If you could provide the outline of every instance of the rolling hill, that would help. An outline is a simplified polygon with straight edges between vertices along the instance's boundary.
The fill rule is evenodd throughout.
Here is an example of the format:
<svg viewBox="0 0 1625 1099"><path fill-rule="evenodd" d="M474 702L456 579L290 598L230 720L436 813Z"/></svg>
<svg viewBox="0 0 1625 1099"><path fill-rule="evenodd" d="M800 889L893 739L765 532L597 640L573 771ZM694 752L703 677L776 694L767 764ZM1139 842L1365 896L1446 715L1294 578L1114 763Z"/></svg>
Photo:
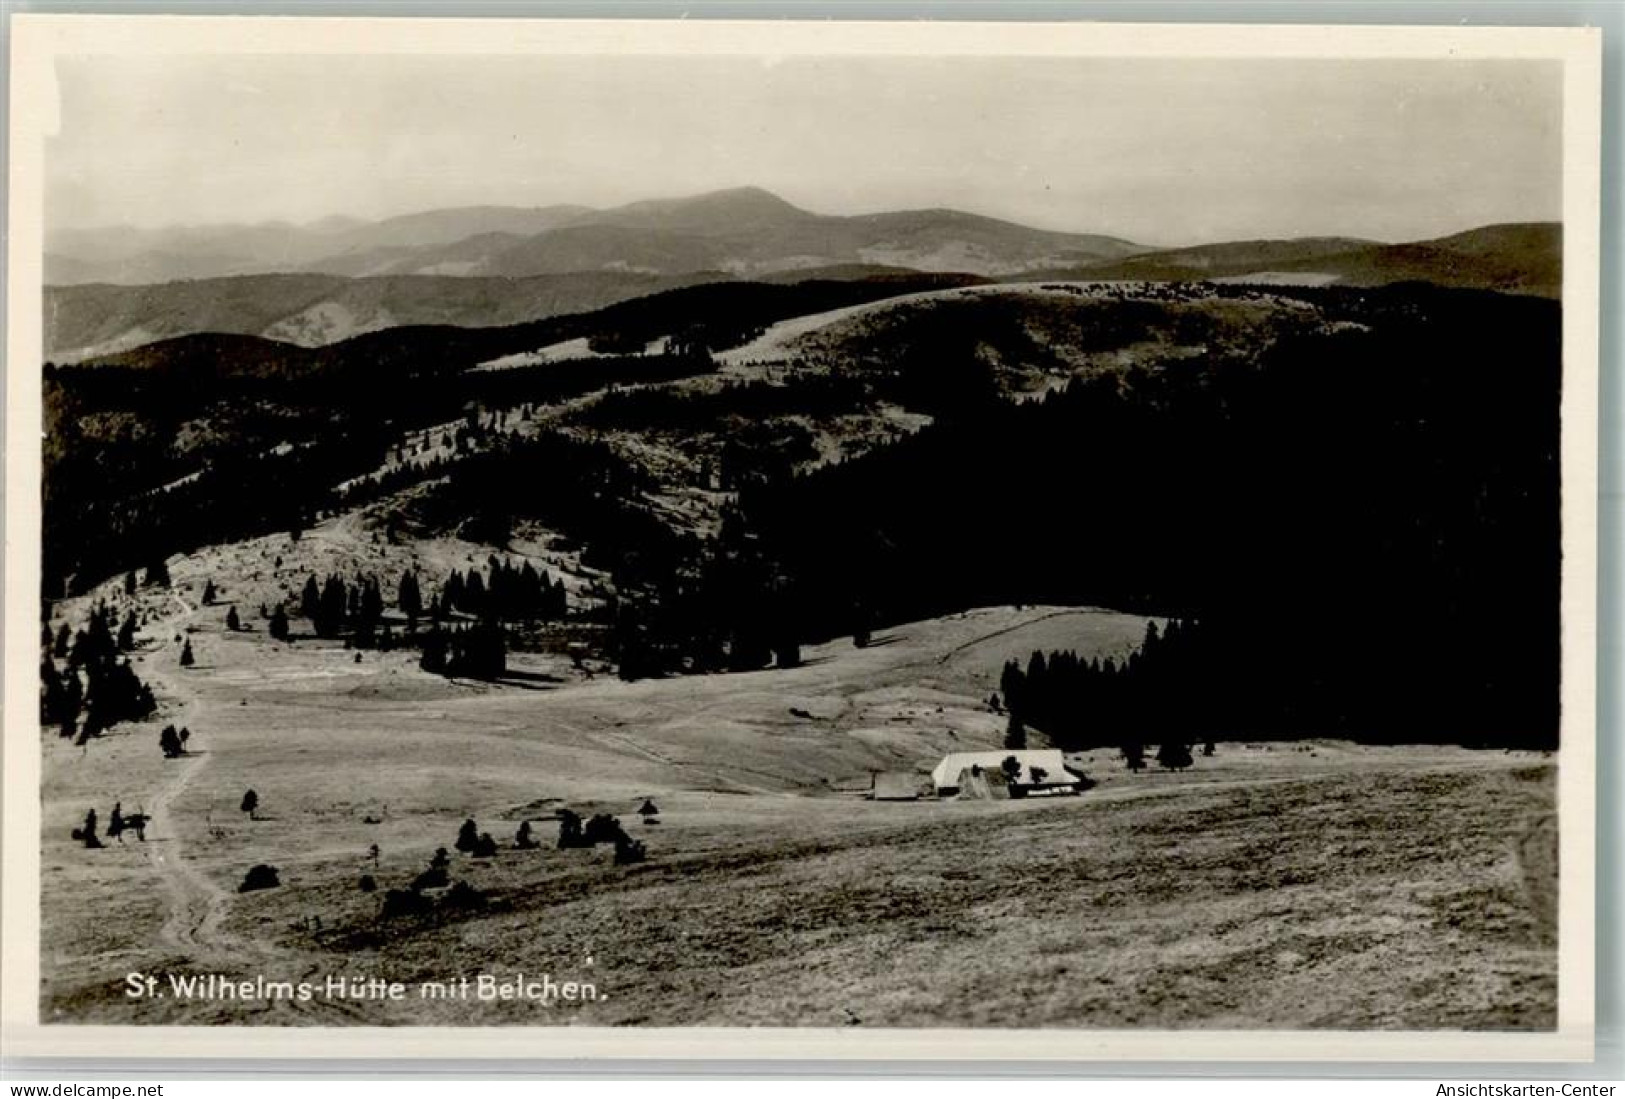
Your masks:
<svg viewBox="0 0 1625 1099"><path fill-rule="evenodd" d="M1104 279L1272 281L1372 286L1413 281L1445 286L1558 297L1561 290L1562 226L1547 222L1487 226L1434 240L1394 244L1339 238L1310 238L1227 243L1146 253L1109 262L1048 272L1049 276Z"/></svg>
<svg viewBox="0 0 1625 1099"><path fill-rule="evenodd" d="M501 326L600 308L624 300L723 278L717 272L664 277L633 272L588 271L523 279L415 275L356 278L319 274L257 275L170 282L151 286L125 286L103 283L48 288L45 297L44 344L47 358L63 364L96 359L163 338L202 332L254 335L305 346L322 346L368 332L401 325L452 324L469 327Z"/></svg>

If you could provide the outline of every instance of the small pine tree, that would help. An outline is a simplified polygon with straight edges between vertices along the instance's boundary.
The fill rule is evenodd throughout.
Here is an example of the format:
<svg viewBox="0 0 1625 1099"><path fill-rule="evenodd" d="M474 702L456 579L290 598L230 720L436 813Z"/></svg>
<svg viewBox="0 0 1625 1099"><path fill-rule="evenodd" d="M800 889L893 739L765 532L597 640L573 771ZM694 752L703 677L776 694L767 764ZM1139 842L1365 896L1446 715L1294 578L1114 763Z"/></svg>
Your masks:
<svg viewBox="0 0 1625 1099"><path fill-rule="evenodd" d="M460 829L454 846L459 852L468 853L473 852L479 841L479 834L475 820L470 818L465 820Z"/></svg>
<svg viewBox="0 0 1625 1099"><path fill-rule="evenodd" d="M217 595L217 590L211 578L206 583L202 598L204 605L211 605L216 601Z"/></svg>
<svg viewBox="0 0 1625 1099"><path fill-rule="evenodd" d="M194 665L195 659L191 645L189 640L184 642L182 651L179 662L182 667L190 667Z"/></svg>
<svg viewBox="0 0 1625 1099"><path fill-rule="evenodd" d="M249 789L244 794L240 804L240 811L248 815L251 820L256 819L255 814L259 805L259 799L257 794L253 789Z"/></svg>
<svg viewBox="0 0 1625 1099"><path fill-rule="evenodd" d="M225 623L228 630L235 632L241 630L241 622L235 604L228 609Z"/></svg>
<svg viewBox="0 0 1625 1099"><path fill-rule="evenodd" d="M97 849L103 846L97 835L97 816L95 811L93 807L87 811L83 825L72 835L77 839L88 849Z"/></svg>
<svg viewBox="0 0 1625 1099"><path fill-rule="evenodd" d="M171 759L180 757L184 752L184 746L175 727L171 725L166 725L160 735L160 747L165 757Z"/></svg>

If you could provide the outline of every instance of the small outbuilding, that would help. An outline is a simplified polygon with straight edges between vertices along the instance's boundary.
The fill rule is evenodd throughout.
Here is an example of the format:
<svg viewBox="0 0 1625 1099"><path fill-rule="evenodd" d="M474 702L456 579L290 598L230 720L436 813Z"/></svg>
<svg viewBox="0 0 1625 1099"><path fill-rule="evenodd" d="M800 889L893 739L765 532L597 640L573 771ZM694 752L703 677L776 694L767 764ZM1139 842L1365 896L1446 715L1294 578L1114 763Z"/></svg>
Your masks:
<svg viewBox="0 0 1625 1099"><path fill-rule="evenodd" d="M931 796L933 784L924 776L913 772L892 771L873 773L870 800L883 801L908 801L917 800L923 796Z"/></svg>

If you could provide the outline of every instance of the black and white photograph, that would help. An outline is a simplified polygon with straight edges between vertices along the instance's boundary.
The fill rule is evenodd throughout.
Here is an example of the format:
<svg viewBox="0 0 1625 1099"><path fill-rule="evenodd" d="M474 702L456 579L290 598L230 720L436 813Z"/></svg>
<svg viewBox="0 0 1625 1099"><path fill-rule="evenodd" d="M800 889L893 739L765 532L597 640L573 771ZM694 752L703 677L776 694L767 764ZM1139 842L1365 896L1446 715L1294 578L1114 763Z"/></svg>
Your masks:
<svg viewBox="0 0 1625 1099"><path fill-rule="evenodd" d="M13 188L12 324L8 386L6 910L38 913L35 938L6 937L8 1021L67 1044L154 1028L620 1031L960 1035L970 1048L1085 1057L1087 1040L1149 1039L1142 1056L1225 1055L1227 1034L1276 1035L1275 1050L1473 1050L1484 1057L1583 1051L1590 1040L1596 365L1596 37L1562 30L1324 35L983 26L390 22L39 17L12 72L44 87L12 103L39 141L12 154L36 185Z"/></svg>

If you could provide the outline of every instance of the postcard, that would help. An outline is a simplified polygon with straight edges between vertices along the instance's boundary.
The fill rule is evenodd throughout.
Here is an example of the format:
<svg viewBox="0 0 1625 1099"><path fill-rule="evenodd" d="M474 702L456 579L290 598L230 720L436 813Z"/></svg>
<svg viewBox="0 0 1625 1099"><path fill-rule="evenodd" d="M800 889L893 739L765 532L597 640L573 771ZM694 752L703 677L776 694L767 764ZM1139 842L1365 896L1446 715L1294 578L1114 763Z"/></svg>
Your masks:
<svg viewBox="0 0 1625 1099"><path fill-rule="evenodd" d="M13 19L5 559L4 1038L11 1053L72 1056L1426 1061L1588 1059L1592 1052L1600 35L1572 28L22 16Z"/></svg>

